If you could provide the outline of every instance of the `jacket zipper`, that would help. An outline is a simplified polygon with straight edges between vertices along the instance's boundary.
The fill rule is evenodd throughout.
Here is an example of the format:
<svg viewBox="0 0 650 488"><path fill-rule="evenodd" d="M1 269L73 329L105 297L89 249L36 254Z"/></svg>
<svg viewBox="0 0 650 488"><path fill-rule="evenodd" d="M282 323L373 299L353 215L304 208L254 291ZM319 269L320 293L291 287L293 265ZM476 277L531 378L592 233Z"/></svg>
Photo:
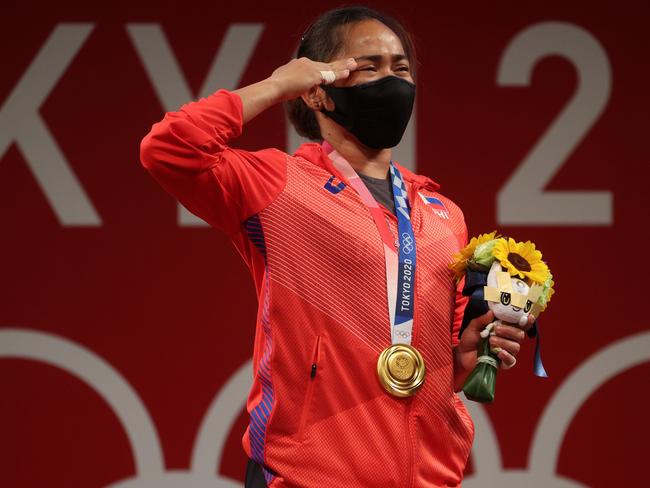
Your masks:
<svg viewBox="0 0 650 488"><path fill-rule="evenodd" d="M298 434L298 440L302 441L311 406L314 389L315 384L320 352L321 335L319 334L316 339L316 343L314 349L312 357L312 362L310 367L308 384L299 425Z"/></svg>

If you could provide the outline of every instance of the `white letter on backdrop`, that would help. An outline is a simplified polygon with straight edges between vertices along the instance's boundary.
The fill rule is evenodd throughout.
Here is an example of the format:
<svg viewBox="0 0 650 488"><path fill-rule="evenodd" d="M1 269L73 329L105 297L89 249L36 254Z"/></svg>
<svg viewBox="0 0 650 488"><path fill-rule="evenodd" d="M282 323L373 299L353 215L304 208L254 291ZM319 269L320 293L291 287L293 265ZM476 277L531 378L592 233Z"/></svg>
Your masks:
<svg viewBox="0 0 650 488"><path fill-rule="evenodd" d="M127 24L127 30L165 111L176 111L183 105L194 98L179 65L159 24L134 24ZM220 88L231 90L236 89L253 53L264 28L263 24L251 24L237 23L230 26L198 94L199 98L206 97ZM186 210L182 205L178 204L178 223L182 226L207 226L206 223Z"/></svg>
<svg viewBox="0 0 650 488"><path fill-rule="evenodd" d="M61 224L65 226L100 226L102 222L85 192L69 165L65 157L41 116L39 110L86 40L94 26L90 23L68 24L63 23L56 26L46 41L0 109L0 158L15 141L26 162Z"/></svg>

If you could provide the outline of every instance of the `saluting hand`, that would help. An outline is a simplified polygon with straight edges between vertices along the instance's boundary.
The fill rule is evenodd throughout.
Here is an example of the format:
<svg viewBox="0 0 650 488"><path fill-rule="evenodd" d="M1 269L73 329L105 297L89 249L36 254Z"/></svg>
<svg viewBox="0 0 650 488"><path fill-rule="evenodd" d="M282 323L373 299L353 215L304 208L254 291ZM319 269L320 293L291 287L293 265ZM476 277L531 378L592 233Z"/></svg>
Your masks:
<svg viewBox="0 0 650 488"><path fill-rule="evenodd" d="M351 72L357 67L357 62L352 58L335 61L328 63L313 61L303 56L302 58L294 59L288 63L276 69L272 74L269 79L275 82L280 88L282 95L282 101L293 99L308 91L314 87L327 82L322 73L330 71L334 72L334 79L329 82L330 83L340 79L345 79L349 77Z"/></svg>
<svg viewBox="0 0 650 488"><path fill-rule="evenodd" d="M347 79L357 66L357 62L352 58L334 61L330 63L317 62L304 58L294 59L274 71L271 76L261 81L233 91L241 98L243 109L243 122L246 123L265 110L278 103L293 99L324 83L326 79L322 72L333 71L334 77L333 82L340 79Z"/></svg>

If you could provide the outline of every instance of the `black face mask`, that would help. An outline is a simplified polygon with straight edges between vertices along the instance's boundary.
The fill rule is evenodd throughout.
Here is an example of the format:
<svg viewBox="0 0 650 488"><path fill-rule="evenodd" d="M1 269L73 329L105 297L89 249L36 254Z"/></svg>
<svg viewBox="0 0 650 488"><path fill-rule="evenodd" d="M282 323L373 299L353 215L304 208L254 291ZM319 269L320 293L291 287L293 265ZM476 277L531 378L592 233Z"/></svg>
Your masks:
<svg viewBox="0 0 650 488"><path fill-rule="evenodd" d="M320 85L333 100L335 104L334 112L322 108L321 111L351 133L362 143L371 148L378 149L394 147L399 143L407 126L412 112L415 95L415 85L405 79L394 76L389 76L373 81L348 87L335 87L331 85Z"/></svg>

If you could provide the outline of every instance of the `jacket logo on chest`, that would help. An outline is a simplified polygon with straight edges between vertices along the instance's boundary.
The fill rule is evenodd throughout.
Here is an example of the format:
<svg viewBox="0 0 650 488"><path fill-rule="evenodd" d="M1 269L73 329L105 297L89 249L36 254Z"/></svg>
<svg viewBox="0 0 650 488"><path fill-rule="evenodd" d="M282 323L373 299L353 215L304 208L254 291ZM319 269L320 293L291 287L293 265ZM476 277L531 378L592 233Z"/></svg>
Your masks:
<svg viewBox="0 0 650 488"><path fill-rule="evenodd" d="M342 181L338 180L333 174L326 183L325 182L324 188L331 192L332 194L336 194L338 193L346 187L346 184ZM335 178L338 182L336 185L335 182Z"/></svg>
<svg viewBox="0 0 650 488"><path fill-rule="evenodd" d="M426 206L430 208L432 212L440 218L445 219L449 219L449 214L443 202L437 198L433 197L426 196L418 192L418 193L426 205Z"/></svg>

